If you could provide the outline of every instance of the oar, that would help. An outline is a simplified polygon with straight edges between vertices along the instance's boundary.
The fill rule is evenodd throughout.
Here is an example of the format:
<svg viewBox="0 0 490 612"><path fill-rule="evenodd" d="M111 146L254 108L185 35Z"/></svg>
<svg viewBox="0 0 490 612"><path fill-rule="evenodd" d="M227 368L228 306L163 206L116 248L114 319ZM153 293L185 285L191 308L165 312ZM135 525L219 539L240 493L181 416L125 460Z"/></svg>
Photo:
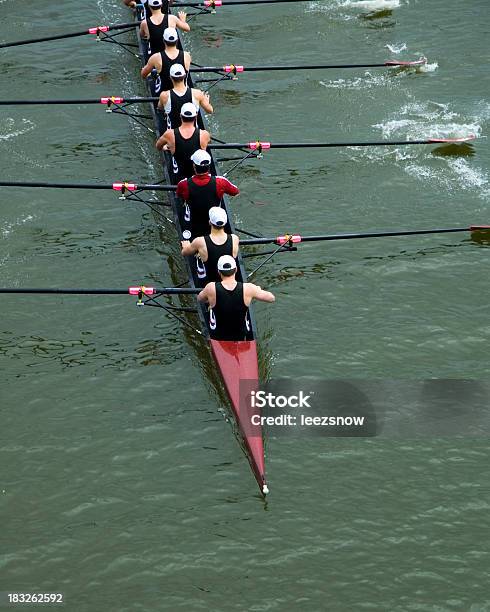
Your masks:
<svg viewBox="0 0 490 612"><path fill-rule="evenodd" d="M97 288L20 288L0 287L0 294L56 294L79 295L125 295L148 296L184 294L196 294L200 292L200 289L196 288L168 287L162 288L149 287L143 286L130 287L125 289Z"/></svg>
<svg viewBox="0 0 490 612"><path fill-rule="evenodd" d="M427 58L422 57L418 60L412 61L403 61L391 60L380 63L352 64L319 64L309 65L305 64L293 65L266 65L248 66L232 64L221 66L205 66L197 68L191 68L190 72L216 72L220 71L235 74L245 72L276 71L305 70L339 69L358 68L404 67L415 66L427 64Z"/></svg>
<svg viewBox="0 0 490 612"><path fill-rule="evenodd" d="M265 4L286 3L293 2L291 3L305 2L310 0L236 0L228 2L221 0L204 0L201 2L183 2L173 3L171 6L172 9L181 7L202 8L213 9L224 6L229 7L236 5L260 5Z"/></svg>
<svg viewBox="0 0 490 612"><path fill-rule="evenodd" d="M266 238L256 238L241 240L240 245L248 245L275 244L281 246L288 246L302 242L328 241L358 239L420 235L465 232L475 233L484 232L490 232L490 225L475 225L468 227L437 228L433 229L409 230L377 231L362 233L333 234L302 236L298 234L286 234L281 236Z"/></svg>
<svg viewBox="0 0 490 612"><path fill-rule="evenodd" d="M158 101L159 97L131 97L127 98L116 96L107 96L99 98L79 99L49 99L43 100L39 99L17 100L0 100L0 106L31 105L83 105L102 104L109 107L114 104L127 104L148 103Z"/></svg>
<svg viewBox="0 0 490 612"><path fill-rule="evenodd" d="M37 38L28 39L3 43L0 44L0 49L9 48L11 47L28 45L37 43L61 40L89 35L94 35L98 37L102 34L112 31L127 29L140 26L140 22L130 22L130 23L99 26L92 27L87 29L61 34Z"/></svg>
<svg viewBox="0 0 490 612"><path fill-rule="evenodd" d="M265 141L259 141L243 143L236 143L212 144L208 145L208 149L236 149L243 148L255 151L261 152L266 149L311 148L355 147L388 146L421 145L446 144L451 144L464 143L476 139L475 135L472 134L467 136L458 138L432 138L421 140L390 141L388 140L383 141L337 142L314 142L308 143L304 142L282 143L273 143Z"/></svg>
<svg viewBox="0 0 490 612"><path fill-rule="evenodd" d="M112 31L127 29L140 26L140 21L134 21L129 23L97 26L78 31L55 35L2 43L0 45L0 49L52 41L56 41L71 38L80 37L88 34L97 36ZM236 0L232 2L224 2L221 0L204 0L201 2L184 2L172 4L172 8L187 7L209 9L213 11L218 7L224 6L243 5L256 5L278 3L298 2L303 1L305 2L309 0Z"/></svg>
<svg viewBox="0 0 490 612"><path fill-rule="evenodd" d="M177 187L174 185L150 184L139 184L127 182L118 182L106 184L90 183L66 183L44 182L0 181L0 187L15 187L38 188L73 189L102 190L112 190L124 192L127 191L175 191Z"/></svg>
<svg viewBox="0 0 490 612"><path fill-rule="evenodd" d="M0 287L0 294L68 295L129 295L137 297L136 305L140 307L144 306L157 307L162 309L174 318L198 334L202 336L202 331L196 328L187 320L176 314L175 310L183 312L196 312L195 308L181 307L177 307L167 304L163 304L158 300L164 295L194 295L200 292L199 288L168 287L162 288L149 287L142 285L140 286L134 286L124 289L100 288L26 288Z"/></svg>

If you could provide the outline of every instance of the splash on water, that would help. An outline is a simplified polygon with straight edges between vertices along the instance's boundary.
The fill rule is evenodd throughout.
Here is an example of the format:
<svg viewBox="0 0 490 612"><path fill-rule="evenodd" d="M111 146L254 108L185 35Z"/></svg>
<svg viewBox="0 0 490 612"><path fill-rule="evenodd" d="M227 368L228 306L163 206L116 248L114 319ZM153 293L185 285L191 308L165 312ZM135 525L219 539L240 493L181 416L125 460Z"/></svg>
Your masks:
<svg viewBox="0 0 490 612"><path fill-rule="evenodd" d="M408 49L406 43L398 43L400 44L395 44L389 45L391 44L386 44L385 46L390 52L394 54L398 54Z"/></svg>
<svg viewBox="0 0 490 612"><path fill-rule="evenodd" d="M15 229L16 227L21 226L32 221L35 217L32 215L26 215L26 216L18 218L12 221L6 222L1 226L0 231L0 235L4 238L8 237Z"/></svg>
<svg viewBox="0 0 490 612"><path fill-rule="evenodd" d="M342 6L357 9L359 9L371 12L375 12L395 9L401 6L400 0L348 0L342 4Z"/></svg>
<svg viewBox="0 0 490 612"><path fill-rule="evenodd" d="M462 138L473 134L479 137L482 132L482 116L465 116L452 108L450 104L444 104L431 101L421 102L406 103L392 118L373 126L381 131L384 138L415 140L435 138ZM488 173L483 169L474 165L473 161L466 157L438 157L436 162L434 156L423 148L423 152L417 148L404 147L409 150L404 154L395 148L393 158L397 162L403 162L402 166L405 172L421 181L426 181L449 193L459 190L475 192L482 199L488 200L490 195L490 181Z"/></svg>
<svg viewBox="0 0 490 612"><path fill-rule="evenodd" d="M343 79L343 78L327 81L319 81L320 85L329 89L344 89L355 90L370 89L374 87L387 86L391 86L396 83L386 75L379 75L381 74L374 75L368 72L366 72L363 77L358 77L350 79Z"/></svg>
<svg viewBox="0 0 490 612"><path fill-rule="evenodd" d="M14 119L10 118L5 118L0 121L0 141L7 141L22 135L34 129L36 125L31 121L27 119L22 119L21 123L21 127L16 127L16 123Z"/></svg>

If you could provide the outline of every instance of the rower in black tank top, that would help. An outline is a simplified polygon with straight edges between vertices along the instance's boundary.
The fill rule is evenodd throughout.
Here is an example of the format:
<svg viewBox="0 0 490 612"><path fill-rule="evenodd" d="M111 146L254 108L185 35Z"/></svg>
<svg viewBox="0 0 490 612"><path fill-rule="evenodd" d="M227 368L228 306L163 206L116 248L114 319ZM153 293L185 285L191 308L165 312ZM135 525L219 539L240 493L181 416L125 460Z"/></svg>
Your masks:
<svg viewBox="0 0 490 612"><path fill-rule="evenodd" d="M243 284L238 281L234 290L229 290L224 288L221 282L216 282L216 305L209 311L210 331L211 338L216 340L239 341L246 339L247 331L246 320L248 309L244 302L243 295Z"/></svg>
<svg viewBox="0 0 490 612"><path fill-rule="evenodd" d="M179 127L181 123L181 117L180 112L183 104L193 101L192 96L192 88L188 86L186 91L184 95L180 96L176 94L172 89L170 92L170 96L171 110L167 115L168 125L168 129L173 129Z"/></svg>
<svg viewBox="0 0 490 612"><path fill-rule="evenodd" d="M191 177L194 173L193 164L190 158L194 152L201 148L200 141L200 129L196 127L192 136L187 139L183 138L179 130L180 129L174 129L175 146L174 161L177 165L177 170L174 163L174 173L178 175L179 178Z"/></svg>
<svg viewBox="0 0 490 612"><path fill-rule="evenodd" d="M209 231L209 211L212 207L220 205L221 201L217 193L215 176L210 176L209 182L205 185L198 185L194 182L192 177L187 179L189 197L187 201L190 210L189 210L191 225L191 232L192 238L206 235Z"/></svg>
<svg viewBox="0 0 490 612"><path fill-rule="evenodd" d="M177 57L174 59L169 58L165 51L160 51L162 65L162 69L160 73L160 86L158 90L158 93L171 90L173 88L173 84L170 75L170 70L171 66L175 64L179 64L185 67L184 51L180 48Z"/></svg>
<svg viewBox="0 0 490 612"><path fill-rule="evenodd" d="M166 13L163 20L162 20L161 24L157 25L152 22L150 17L147 18L147 25L149 33L149 53L152 54L164 51L165 45L163 38L163 33L165 29L169 27L168 24L168 14Z"/></svg>
<svg viewBox="0 0 490 612"><path fill-rule="evenodd" d="M208 259L205 263L206 273L206 282L215 282L220 280L220 277L217 268L218 259L223 255L233 256L233 239L231 235L227 235L227 240L221 245L214 243L209 235L205 235L204 238L208 255Z"/></svg>

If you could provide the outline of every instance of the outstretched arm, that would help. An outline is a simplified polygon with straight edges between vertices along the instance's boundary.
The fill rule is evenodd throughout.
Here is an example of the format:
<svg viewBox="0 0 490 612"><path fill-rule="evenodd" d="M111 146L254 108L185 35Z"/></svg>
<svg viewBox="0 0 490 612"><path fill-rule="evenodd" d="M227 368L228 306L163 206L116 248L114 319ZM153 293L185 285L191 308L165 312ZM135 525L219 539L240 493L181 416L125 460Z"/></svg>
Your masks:
<svg viewBox="0 0 490 612"><path fill-rule="evenodd" d="M275 297L273 293L262 289L259 285L250 284L251 286L251 297L260 301L272 303L275 302Z"/></svg>
<svg viewBox="0 0 490 612"><path fill-rule="evenodd" d="M178 17L174 16L173 15L175 25L169 27L174 27L179 29L182 31L188 32L190 31L190 27L186 20L187 15L185 12L181 11L178 13Z"/></svg>
<svg viewBox="0 0 490 612"><path fill-rule="evenodd" d="M209 94L204 92L198 89L195 92L195 96L199 103L201 108L208 114L212 114L214 111L213 107L210 102Z"/></svg>

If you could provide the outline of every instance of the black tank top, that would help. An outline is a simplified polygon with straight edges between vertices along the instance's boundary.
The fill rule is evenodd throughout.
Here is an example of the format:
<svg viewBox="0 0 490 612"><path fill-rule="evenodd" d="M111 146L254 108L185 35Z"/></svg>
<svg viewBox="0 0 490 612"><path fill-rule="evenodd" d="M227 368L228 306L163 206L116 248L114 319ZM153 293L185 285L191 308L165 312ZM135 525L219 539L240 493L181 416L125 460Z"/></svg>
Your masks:
<svg viewBox="0 0 490 612"><path fill-rule="evenodd" d="M168 122L168 128L173 129L179 127L181 124L181 119L180 112L182 107L184 103L192 102L192 89L188 86L186 92L181 96L177 95L173 90L170 91L170 95L171 109L167 116Z"/></svg>
<svg viewBox="0 0 490 612"><path fill-rule="evenodd" d="M165 45L163 38L164 29L168 28L168 14L165 14L163 19L160 25L157 25L152 22L150 17L147 18L147 25L149 33L149 53L152 54L164 51Z"/></svg>
<svg viewBox="0 0 490 612"><path fill-rule="evenodd" d="M200 148L200 129L196 127L192 136L186 139L182 137L179 129L174 129L175 147L174 160L177 165L177 172L174 166L174 172L181 178L191 177L194 173L193 164L190 158L193 153Z"/></svg>
<svg viewBox="0 0 490 612"><path fill-rule="evenodd" d="M216 244L211 240L211 236L209 235L204 236L208 255L208 259L205 263L206 271L206 282L212 282L219 281L220 277L217 268L218 259L223 255L233 255L233 242L232 235L229 234L226 241L221 245Z"/></svg>
<svg viewBox="0 0 490 612"><path fill-rule="evenodd" d="M180 49L176 58L174 59L169 58L165 51L160 52L161 57L162 67L160 74L160 85L159 92L163 91L167 91L172 89L173 85L172 81L170 77L170 69L172 65L177 64L181 64L185 69L184 62L184 51Z"/></svg>
<svg viewBox="0 0 490 612"><path fill-rule="evenodd" d="M224 288L221 282L216 282L216 303L213 309L209 310L210 334L211 338L217 340L240 341L245 339L247 334L246 320L248 309L245 305L243 295L243 284L238 281L235 289L231 291Z"/></svg>
<svg viewBox="0 0 490 612"><path fill-rule="evenodd" d="M216 181L216 176L211 176L209 182L205 185L197 185L192 178L187 178L189 196L187 201L190 211L191 229L192 237L203 236L209 233L209 211L211 207L220 205L221 200L217 194Z"/></svg>

